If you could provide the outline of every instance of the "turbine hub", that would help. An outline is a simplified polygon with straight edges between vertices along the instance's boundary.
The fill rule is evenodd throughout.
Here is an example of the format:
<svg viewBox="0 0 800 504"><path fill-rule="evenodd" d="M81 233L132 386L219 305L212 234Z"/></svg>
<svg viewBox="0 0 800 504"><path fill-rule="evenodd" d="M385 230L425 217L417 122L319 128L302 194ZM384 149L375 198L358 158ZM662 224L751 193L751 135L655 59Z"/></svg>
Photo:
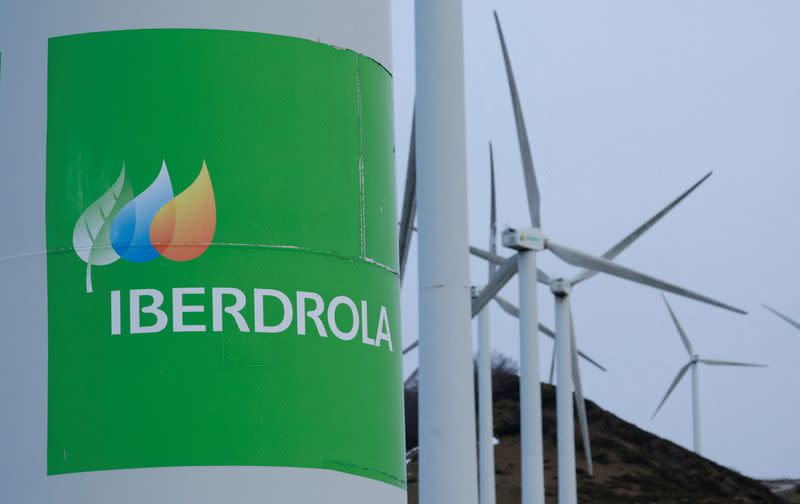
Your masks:
<svg viewBox="0 0 800 504"><path fill-rule="evenodd" d="M551 292L557 296L568 296L571 292L572 286L569 280L565 278L557 278L553 279L550 285Z"/></svg>

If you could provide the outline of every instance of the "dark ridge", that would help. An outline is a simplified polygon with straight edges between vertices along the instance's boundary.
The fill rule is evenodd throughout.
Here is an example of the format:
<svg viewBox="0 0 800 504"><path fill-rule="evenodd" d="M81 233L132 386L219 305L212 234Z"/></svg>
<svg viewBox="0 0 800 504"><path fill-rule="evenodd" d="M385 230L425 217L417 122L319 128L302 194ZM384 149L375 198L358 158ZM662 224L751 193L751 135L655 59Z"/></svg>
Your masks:
<svg viewBox="0 0 800 504"><path fill-rule="evenodd" d="M591 439L595 474L592 478L585 474L585 462L576 420L576 441L579 501L583 503L610 504L642 503L697 504L764 503L784 504L788 502L774 494L760 482L728 469L623 420L587 400L587 414ZM495 449L497 504L516 504L520 502L519 443L519 383L515 363L506 357L497 354L493 360L494 423L496 437L501 441ZM543 383L542 394L545 476L546 502L556 503L556 428L554 387ZM407 447L415 447L417 443L417 386L413 382L406 390L406 405ZM414 452L408 465L408 503L417 504L417 460Z"/></svg>

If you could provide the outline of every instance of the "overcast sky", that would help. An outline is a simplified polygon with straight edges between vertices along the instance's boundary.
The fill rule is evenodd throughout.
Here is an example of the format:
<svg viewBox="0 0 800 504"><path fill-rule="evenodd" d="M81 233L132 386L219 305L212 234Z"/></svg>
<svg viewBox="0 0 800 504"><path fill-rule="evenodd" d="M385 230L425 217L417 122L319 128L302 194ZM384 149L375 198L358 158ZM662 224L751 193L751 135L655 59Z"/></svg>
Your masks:
<svg viewBox="0 0 800 504"><path fill-rule="evenodd" d="M800 67L798 63L800 5L797 1L711 0L634 1L630 0L552 2L510 0L490 2L464 0L470 243L488 247L488 141L493 140L497 175L499 227L529 224L518 145L492 10L497 8L509 47L526 118L540 188L543 232L558 241L600 255L711 169L714 175L616 261L748 310L746 317L671 295L672 306L701 357L767 363L768 369L701 367L700 390L704 455L753 477L800 477L800 404L800 332L763 310L763 302L800 319L797 219L800 172ZM688 374L653 422L651 415L687 355L657 291L600 274L575 289L572 299L579 347L608 367L608 374L581 365L586 396L626 420L684 446L691 446L691 394ZM398 187L398 203L404 183L414 87L413 1L393 1L394 72ZM414 240L402 295L404 340L407 344L418 337L417 252ZM496 351L518 357L517 322L492 304L491 334ZM540 254L540 267L552 275L573 275L576 271L547 252ZM552 327L554 306L549 289L539 286L540 321ZM473 258L470 271L474 284L486 282L486 266ZM547 372L552 346L544 337L540 345L543 375ZM517 285L513 280L502 293L517 302ZM405 357L407 374L417 365L417 353Z"/></svg>

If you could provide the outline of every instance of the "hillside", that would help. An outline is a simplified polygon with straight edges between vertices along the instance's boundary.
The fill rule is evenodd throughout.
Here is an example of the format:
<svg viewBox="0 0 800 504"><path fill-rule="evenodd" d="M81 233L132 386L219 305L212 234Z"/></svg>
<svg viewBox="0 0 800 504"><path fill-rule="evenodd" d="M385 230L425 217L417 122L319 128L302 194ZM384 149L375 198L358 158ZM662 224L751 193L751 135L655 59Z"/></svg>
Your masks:
<svg viewBox="0 0 800 504"><path fill-rule="evenodd" d="M578 481L579 502L583 503L610 504L637 503L692 504L767 503L784 504L791 501L781 499L761 483L699 456L669 441L656 436L620 419L592 402L587 400L587 413L591 436L595 474L591 479L584 473L585 463L577 429ZM515 374L496 369L494 373L494 416L496 437L501 441L495 448L497 504L516 504L520 502L518 380ZM549 385L542 385L545 480L547 503L556 503L556 456L555 389ZM408 465L409 504L417 504L417 463L415 455ZM407 422L414 422L416 415L416 391L412 388L406 392ZM414 425L408 431L408 444L416 447L416 429Z"/></svg>

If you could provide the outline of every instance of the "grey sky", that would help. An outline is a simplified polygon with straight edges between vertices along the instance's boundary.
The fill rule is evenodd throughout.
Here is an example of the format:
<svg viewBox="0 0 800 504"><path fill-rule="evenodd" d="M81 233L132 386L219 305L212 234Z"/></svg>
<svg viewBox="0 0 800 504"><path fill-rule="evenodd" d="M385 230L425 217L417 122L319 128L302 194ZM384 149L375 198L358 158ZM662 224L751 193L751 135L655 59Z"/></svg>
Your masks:
<svg viewBox="0 0 800 504"><path fill-rule="evenodd" d="M754 477L800 476L797 391L800 387L800 333L761 308L762 302L800 318L800 303L795 295L800 241L795 234L800 158L800 72L797 63L799 3L791 1L662 1L482 2L465 0L465 33L470 241L485 248L488 240L488 140L494 141L498 189L498 226L528 224L518 147L499 46L491 13L495 7L501 17L521 95L542 196L542 224L546 236L599 255L711 169L715 175L616 261L749 310L746 317L672 296L670 301L698 353L705 357L768 363L768 369L702 367L699 373L704 455ZM691 408L689 380L682 382L654 421L649 417L687 356L657 291L599 274L575 290L573 299L578 345L610 369L607 374L582 366L586 396L621 417L684 446L691 446ZM399 195L404 183L414 84L413 1L393 1L395 104ZM404 338L407 343L417 338L416 245L414 241L402 296ZM517 357L517 322L492 305L492 335L496 350ZM544 252L539 266L550 274L570 274L577 271ZM554 304L548 290L540 286L541 321L552 326ZM486 282L485 264L473 259L470 272L475 283ZM541 340L542 368L549 366L551 343ZM518 288L514 280L502 293L516 302ZM407 373L417 364L415 352L406 357Z"/></svg>

